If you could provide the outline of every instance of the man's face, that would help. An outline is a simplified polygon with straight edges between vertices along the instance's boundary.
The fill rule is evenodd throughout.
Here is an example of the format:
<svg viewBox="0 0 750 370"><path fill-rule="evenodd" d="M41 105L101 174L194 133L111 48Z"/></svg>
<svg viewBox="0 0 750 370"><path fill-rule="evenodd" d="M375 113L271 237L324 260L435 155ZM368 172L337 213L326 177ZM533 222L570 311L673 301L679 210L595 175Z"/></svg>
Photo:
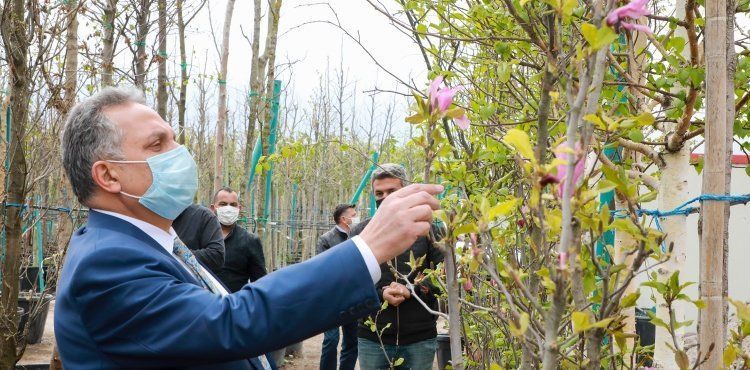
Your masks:
<svg viewBox="0 0 750 370"><path fill-rule="evenodd" d="M353 218L357 216L357 211L353 208L349 208L342 214L341 221L351 226L353 222Z"/></svg>
<svg viewBox="0 0 750 370"><path fill-rule="evenodd" d="M217 195L214 204L211 205L211 208L215 214L217 209L226 206L231 206L239 208L238 197L238 193L234 192L228 192L221 190Z"/></svg>
<svg viewBox="0 0 750 370"><path fill-rule="evenodd" d="M178 147L173 130L155 111L144 105L136 103L128 103L110 107L104 110L106 117L115 124L122 134L121 138L121 149L124 159L130 161L146 160L150 157L170 151ZM139 196L145 193L152 182L152 173L147 163L132 163L130 164L114 164L120 168L118 179L121 187L120 191ZM139 202L135 199L130 201L135 203Z"/></svg>
<svg viewBox="0 0 750 370"><path fill-rule="evenodd" d="M402 188L403 188L402 179L392 178L375 179L372 184L374 193L376 200L380 200L385 198L394 192Z"/></svg>

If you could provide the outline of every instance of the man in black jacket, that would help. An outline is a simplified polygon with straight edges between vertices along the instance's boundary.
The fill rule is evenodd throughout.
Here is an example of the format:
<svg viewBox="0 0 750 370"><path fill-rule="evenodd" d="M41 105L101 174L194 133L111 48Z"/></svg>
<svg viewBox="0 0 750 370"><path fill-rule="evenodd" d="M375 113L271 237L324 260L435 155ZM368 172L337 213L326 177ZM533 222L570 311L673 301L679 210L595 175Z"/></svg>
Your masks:
<svg viewBox="0 0 750 370"><path fill-rule="evenodd" d="M247 231L237 224L240 209L237 192L227 187L223 187L215 193L211 209L216 215L220 223L226 251L224 264L217 276L231 292L236 292L249 282L257 280L266 274L264 254L260 240L257 236Z"/></svg>
<svg viewBox="0 0 750 370"><path fill-rule="evenodd" d="M320 237L316 249L318 254L322 253L331 248L347 240L352 227L360 222L353 204L340 204L334 209L333 216L335 226ZM339 369L344 370L353 370L355 366L358 354L357 349L357 323L355 322L341 326L343 334L342 349L339 362ZM320 362L320 370L336 370L337 366L336 359L339 340L339 329L338 327L325 332L324 337Z"/></svg>
<svg viewBox="0 0 750 370"><path fill-rule="evenodd" d="M209 209L200 205L192 204L181 213L173 222L172 226L182 242L191 250L198 261L215 274L219 272L224 263L225 255L225 247L220 225L214 213Z"/></svg>
<svg viewBox="0 0 750 370"><path fill-rule="evenodd" d="M415 285L415 292L431 309L436 310L438 289L426 279L415 283L415 279L426 269L432 269L443 260L443 253L426 237L420 237L407 251L388 263L380 264L382 276L376 286L382 302L388 302L387 307L376 315L371 315L371 320L376 323L376 332L362 320L358 330L358 345L360 368L364 370L391 369L388 359L392 362L402 358L401 364L396 369L426 370L432 369L436 348L436 317L428 312L418 301L407 288L402 276L394 276L389 263L401 274L408 277L410 282ZM372 175L372 187L378 205L389 195L405 186L406 172L402 166L395 164L382 164ZM357 235L365 228L369 219L353 228L350 237ZM423 262L412 271L408 264L412 255L417 262L424 257Z"/></svg>

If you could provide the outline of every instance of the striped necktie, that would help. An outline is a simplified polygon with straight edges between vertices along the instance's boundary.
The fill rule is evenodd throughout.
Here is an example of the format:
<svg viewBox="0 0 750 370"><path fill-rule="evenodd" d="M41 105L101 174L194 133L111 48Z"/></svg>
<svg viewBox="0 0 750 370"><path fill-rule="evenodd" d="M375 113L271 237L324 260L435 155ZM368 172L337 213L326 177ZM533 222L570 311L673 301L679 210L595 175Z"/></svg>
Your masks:
<svg viewBox="0 0 750 370"><path fill-rule="evenodd" d="M221 287L219 283L200 265L193 254L183 242L179 238L175 238L173 252L177 256L181 259L194 275L201 282L202 286L213 293L222 295L226 294L226 290Z"/></svg>

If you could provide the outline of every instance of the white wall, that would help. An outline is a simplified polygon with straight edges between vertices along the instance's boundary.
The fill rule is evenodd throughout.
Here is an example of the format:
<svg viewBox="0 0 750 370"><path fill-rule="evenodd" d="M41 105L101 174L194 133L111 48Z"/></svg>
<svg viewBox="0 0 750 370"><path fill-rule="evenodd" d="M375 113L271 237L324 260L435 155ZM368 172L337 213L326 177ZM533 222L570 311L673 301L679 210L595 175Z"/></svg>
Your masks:
<svg viewBox="0 0 750 370"><path fill-rule="evenodd" d="M729 259L728 263L729 275L729 297L744 301L750 301L750 204L746 205L739 204L731 207L729 227ZM696 300L699 296L698 286L699 278L699 241L698 228L699 214L688 215L687 229L692 232L687 249L687 255L686 268L680 272L680 281L685 282L694 282L697 283L687 289L687 295ZM737 167L732 169L731 182L731 194L750 194L750 178L745 172L745 167ZM691 170L688 183L691 198L698 196L701 192L702 176ZM654 304L650 301L651 288L642 288L639 307L650 307ZM693 326L697 323L698 312L694 305L686 304L686 319L694 321ZM657 204L653 202L643 207L652 210ZM711 232L711 230L703 230L703 232ZM645 278L645 274L640 277Z"/></svg>

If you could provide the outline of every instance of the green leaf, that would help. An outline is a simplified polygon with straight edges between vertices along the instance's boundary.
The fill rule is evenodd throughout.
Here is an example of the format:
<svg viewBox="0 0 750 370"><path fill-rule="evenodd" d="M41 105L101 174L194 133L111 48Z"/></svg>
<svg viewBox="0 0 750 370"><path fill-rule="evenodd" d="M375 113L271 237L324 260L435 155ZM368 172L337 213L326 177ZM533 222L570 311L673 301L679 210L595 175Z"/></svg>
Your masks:
<svg viewBox="0 0 750 370"><path fill-rule="evenodd" d="M737 357L737 352L734 345L728 345L724 352L723 356L723 360L724 366L728 368L733 364Z"/></svg>
<svg viewBox="0 0 750 370"><path fill-rule="evenodd" d="M635 118L636 122L641 126L648 126L652 125L655 121L655 120L654 116L650 113L648 112L644 112Z"/></svg>
<svg viewBox="0 0 750 370"><path fill-rule="evenodd" d="M573 325L573 329L574 333L578 334L584 331L589 329L591 326L588 312L576 312L571 313L571 320Z"/></svg>
<svg viewBox="0 0 750 370"><path fill-rule="evenodd" d="M490 370L502 370L502 369L499 364L495 363L492 363L490 366Z"/></svg>
<svg viewBox="0 0 750 370"><path fill-rule="evenodd" d="M643 132L639 129L633 129L628 132L628 138L633 141L639 143L643 141L644 140L644 136Z"/></svg>
<svg viewBox="0 0 750 370"><path fill-rule="evenodd" d="M404 358L399 358L395 360L393 364L394 367L402 365L404 361Z"/></svg>
<svg viewBox="0 0 750 370"><path fill-rule="evenodd" d="M678 366L681 370L685 370L689 368L689 360L688 356L686 352L682 350L676 350L675 353L675 361Z"/></svg>
<svg viewBox="0 0 750 370"><path fill-rule="evenodd" d="M420 113L416 113L418 114L415 114L406 118L405 117L405 122L413 124L418 124L423 122L426 120Z"/></svg>
<svg viewBox="0 0 750 370"><path fill-rule="evenodd" d="M630 307L635 306L636 303L640 296L640 291L636 291L636 292L630 294L621 299L620 306L622 308L626 308Z"/></svg>
<svg viewBox="0 0 750 370"><path fill-rule="evenodd" d="M706 305L704 301L700 299L692 301L692 302L698 309L702 309L706 307Z"/></svg>
<svg viewBox="0 0 750 370"><path fill-rule="evenodd" d="M605 328L615 319L613 318L607 318L602 320L601 320L590 325L590 328Z"/></svg>
<svg viewBox="0 0 750 370"><path fill-rule="evenodd" d="M508 214L512 211L516 209L519 199L513 198L515 199L508 200L497 205L489 209L486 215L489 220L492 220L499 216L504 216Z"/></svg>
<svg viewBox="0 0 750 370"><path fill-rule="evenodd" d="M504 137L503 140L506 144L513 148L523 157L530 160L535 161L533 150L529 137L527 133L521 130L517 129L510 129Z"/></svg>
<svg viewBox="0 0 750 370"><path fill-rule="evenodd" d="M519 337L525 333L528 328L530 322L530 318L527 312L522 312L519 320L519 324L517 327L511 319L510 323L510 328L511 332L514 336Z"/></svg>
<svg viewBox="0 0 750 370"><path fill-rule="evenodd" d="M746 304L740 301L729 299L729 300L733 306L734 305L737 312L737 315L740 320L745 321L750 321L750 307Z"/></svg>
<svg viewBox="0 0 750 370"><path fill-rule="evenodd" d="M596 51L610 44L618 38L618 34L615 33L614 30L607 26L599 28L589 23L584 23L581 27L581 32L593 51Z"/></svg>

